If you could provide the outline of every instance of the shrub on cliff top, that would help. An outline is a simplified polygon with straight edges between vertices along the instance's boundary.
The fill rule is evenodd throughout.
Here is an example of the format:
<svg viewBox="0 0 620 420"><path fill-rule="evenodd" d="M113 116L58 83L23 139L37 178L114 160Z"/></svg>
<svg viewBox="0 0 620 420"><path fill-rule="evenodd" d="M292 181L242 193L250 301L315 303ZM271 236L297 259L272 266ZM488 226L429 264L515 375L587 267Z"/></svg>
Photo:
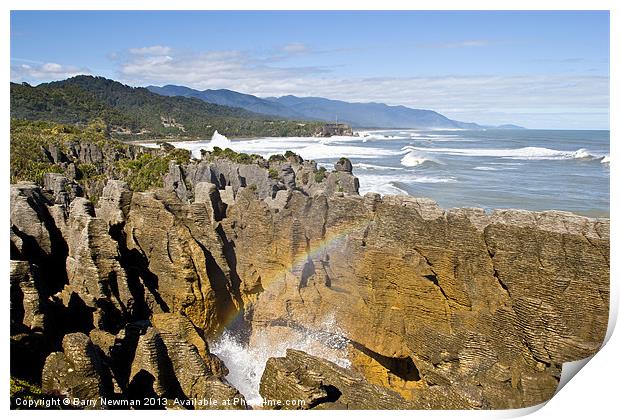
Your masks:
<svg viewBox="0 0 620 420"><path fill-rule="evenodd" d="M321 166L315 174L315 181L318 183L322 182L327 176L326 172L327 172L326 168L322 166Z"/></svg>
<svg viewBox="0 0 620 420"><path fill-rule="evenodd" d="M222 149L216 146L215 146L212 151L209 155L210 159L217 158L221 158L229 160L232 162L242 164L252 164L257 160L262 158L260 155L243 153L236 152L230 148Z"/></svg>
<svg viewBox="0 0 620 420"><path fill-rule="evenodd" d="M60 124L43 121L28 121L12 119L10 129L10 179L11 183L22 181L31 181L41 185L43 174L50 172L57 173L63 172L60 166L50 161L43 151L51 145L56 145L65 153L66 145L73 142L86 141L100 145L118 143L119 147L126 146L121 143L110 140L98 121L83 127L65 124Z"/></svg>
<svg viewBox="0 0 620 420"><path fill-rule="evenodd" d="M135 159L122 159L116 162L116 168L119 173L121 179L125 180L133 191L145 191L152 188L163 187L163 177L168 172L169 164L173 160L180 164L188 163L190 159L191 155L189 151L182 149L175 149L164 155L160 155L148 153L141 154Z"/></svg>
<svg viewBox="0 0 620 420"><path fill-rule="evenodd" d="M278 179L279 177L278 171L276 169L272 168L271 168L268 170L269 178L274 179Z"/></svg>

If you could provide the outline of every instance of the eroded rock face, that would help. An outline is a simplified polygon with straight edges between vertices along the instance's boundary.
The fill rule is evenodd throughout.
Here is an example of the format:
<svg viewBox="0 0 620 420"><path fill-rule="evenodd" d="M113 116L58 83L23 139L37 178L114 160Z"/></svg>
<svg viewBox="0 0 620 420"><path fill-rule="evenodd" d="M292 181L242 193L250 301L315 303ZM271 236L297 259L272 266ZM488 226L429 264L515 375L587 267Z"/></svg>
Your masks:
<svg viewBox="0 0 620 420"><path fill-rule="evenodd" d="M111 396L112 390L109 373L105 367L97 349L86 335L82 333L74 333L65 335L62 342L63 351L50 354L46 360L42 375L42 391L52 394L58 393L71 399L76 398L84 400L96 400L95 408L101 408L101 398Z"/></svg>
<svg viewBox="0 0 620 420"><path fill-rule="evenodd" d="M310 409L314 408L329 409L400 409L414 408L413 406L394 391L368 383L362 376L323 359L313 357L301 351L295 350L287 350L286 357L269 359L267 363L261 380L260 391L263 398L274 402L265 405L266 408L277 409ZM296 400L295 404L291 403Z"/></svg>
<svg viewBox="0 0 620 420"><path fill-rule="evenodd" d="M209 307L205 310L204 302L218 304L213 296L203 297L201 289L196 292L204 306L193 301L185 305L177 305L174 298L188 289L179 290L173 278L170 283L158 284L158 278L149 271L149 266L164 267L165 263L157 261L157 249L149 249L150 262L136 243L138 237L144 244L157 243L160 238L142 235L139 229L150 230L150 225L161 225L161 221L148 219L148 211L138 219L139 203L149 203L150 194L135 196L122 181L110 181L105 188L99 207L95 209L90 201L76 196L68 205L51 199L55 193L51 188L49 196L33 184L20 184L12 188L12 253L17 260L11 262L11 325L12 373L42 386L45 393L81 399L111 398L115 400L156 396L178 398L182 404L160 408L185 408L193 406L191 398L232 399L239 403L225 406L198 406L194 408L246 408L240 393L221 379L228 373L225 365L210 351L202 328L209 325L204 319L217 319L218 313ZM175 226L186 236L172 234L173 240L193 241L197 258L202 258L202 262L189 261L195 275L216 278L205 262L211 248L219 247L222 266L227 264L222 249L221 240L210 223L222 217L223 206L216 191L208 190L207 202L188 207L180 203L178 197L162 192L167 204L153 198L157 218L169 213L171 222L165 229ZM180 260L186 257L186 242L175 242ZM54 278L53 273L62 266L63 278ZM159 275L175 272L173 263L163 272ZM199 327L185 316L185 312L199 322ZM225 282L228 274L220 274L217 279ZM126 226L132 234L128 241L125 235ZM176 206L172 213L166 206ZM163 250L168 255L168 243ZM100 404L93 408L106 408Z"/></svg>
<svg viewBox="0 0 620 420"><path fill-rule="evenodd" d="M198 192L198 185L206 182L214 185L220 190L230 187L235 197L241 189L249 188L255 192L259 198L265 200L275 198L279 191L288 191L296 189L302 191L307 195L315 195L321 193L331 195L335 193L352 194L357 194L359 190L359 181L352 173L352 165L348 159L342 159L335 163L335 172L323 172L319 174L315 161L305 161L295 154L289 156L253 164L240 164L221 158L215 158L185 165L170 164L169 172L164 180L164 185L167 190L174 191L181 201L191 201Z"/></svg>
<svg viewBox="0 0 620 420"><path fill-rule="evenodd" d="M443 211L431 202L408 197L344 196L328 200L293 192L285 207L275 214L263 203L241 193L224 223L227 236L236 238L237 271L242 283L259 281L262 290L252 307L252 331L269 331L273 325L301 325L310 330L320 330L327 313L334 317L348 338L374 360L411 359L422 379L420 384L405 382L394 386L404 395L414 395L417 387L443 386L459 392L463 407L517 407L535 404L553 396L562 362L584 358L600 347L606 330L609 293L609 222L556 212L499 212L489 215L473 210ZM403 372L375 369L374 383L385 384L389 375L404 376ZM368 374L368 360L357 367Z"/></svg>
<svg viewBox="0 0 620 420"><path fill-rule="evenodd" d="M538 404L554 395L563 362L586 358L600 347L606 330L609 299L609 219L589 219L568 213L506 210L488 214L479 209L443 210L429 199L357 194L358 184L345 160L331 173L318 171L315 164L291 155L262 165L204 162L171 167L166 189L134 193L121 181L107 182L97 208L81 196L58 200L70 181L49 177L49 192L29 183L11 186L11 351L34 349L34 359L46 360L41 379L49 391L81 395L212 397L241 397L223 378L228 370L210 351L207 341L233 325L248 334L250 346L261 336L277 340L290 333L319 332L326 347L331 344L326 319L334 321L352 367L343 369L296 351L269 363L264 380L264 393L279 398L290 392L317 407L406 408L511 408ZM74 153L86 161L100 162L96 151L76 147ZM362 400L355 387L371 392L374 397ZM77 386L83 376L88 378L86 389ZM332 386L341 394L335 401Z"/></svg>

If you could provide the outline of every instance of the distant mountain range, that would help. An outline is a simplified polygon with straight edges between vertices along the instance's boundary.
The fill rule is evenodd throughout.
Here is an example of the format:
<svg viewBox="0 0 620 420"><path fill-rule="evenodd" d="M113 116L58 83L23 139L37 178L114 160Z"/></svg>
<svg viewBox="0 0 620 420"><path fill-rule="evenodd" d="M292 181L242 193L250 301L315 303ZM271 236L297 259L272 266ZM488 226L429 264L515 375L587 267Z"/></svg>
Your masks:
<svg viewBox="0 0 620 420"><path fill-rule="evenodd" d="M154 86L147 87L151 92L166 96L179 96L196 98L209 103L240 108L257 113L278 116L284 118L345 122L357 128L430 128L453 129L475 129L494 128L517 129L524 128L510 124L494 127L453 120L435 111L409 108L404 106L391 106L381 103L354 103L317 97L298 97L290 95L279 97L262 98L255 96L224 89L213 90L209 89L201 91L182 86L172 85L166 85L162 87Z"/></svg>

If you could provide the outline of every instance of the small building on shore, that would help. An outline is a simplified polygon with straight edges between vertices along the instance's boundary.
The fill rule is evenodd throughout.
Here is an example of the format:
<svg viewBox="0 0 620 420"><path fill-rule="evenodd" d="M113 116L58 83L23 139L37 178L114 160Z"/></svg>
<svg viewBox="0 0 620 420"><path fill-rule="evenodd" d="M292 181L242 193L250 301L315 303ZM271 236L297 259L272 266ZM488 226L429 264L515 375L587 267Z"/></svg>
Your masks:
<svg viewBox="0 0 620 420"><path fill-rule="evenodd" d="M352 127L347 124L341 123L327 123L322 126L315 134L316 137L346 136L352 136L353 132Z"/></svg>

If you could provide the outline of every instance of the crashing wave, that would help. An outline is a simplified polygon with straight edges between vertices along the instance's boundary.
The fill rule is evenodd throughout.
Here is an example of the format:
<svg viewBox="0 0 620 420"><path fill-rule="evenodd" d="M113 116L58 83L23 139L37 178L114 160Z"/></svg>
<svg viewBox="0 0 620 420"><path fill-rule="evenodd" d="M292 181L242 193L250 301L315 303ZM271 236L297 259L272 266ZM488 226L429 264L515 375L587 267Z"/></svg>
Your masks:
<svg viewBox="0 0 620 420"><path fill-rule="evenodd" d="M217 130L213 133L210 143L207 143L207 147L212 151L214 147L218 147L223 149L228 148L230 147L232 143L226 136L219 134Z"/></svg>
<svg viewBox="0 0 620 420"><path fill-rule="evenodd" d="M350 367L347 351L348 340L337 324L334 315L328 315L321 324L320 328L314 331L296 331L286 335L275 341L273 335L262 334L257 332L250 345L243 343L231 331L225 331L222 335L211 347L211 352L223 360L229 371L226 380L239 390L249 404L255 406L261 404L262 398L259 393L260 381L268 359L274 357L285 357L287 349L295 349L304 351L309 354L326 359L346 368Z"/></svg>
<svg viewBox="0 0 620 420"><path fill-rule="evenodd" d="M357 168L364 170L400 170L401 168L385 166L369 164L359 162L361 163L354 163L352 167Z"/></svg>
<svg viewBox="0 0 620 420"><path fill-rule="evenodd" d="M401 162L402 165L408 167L413 167L427 163L439 163L439 162L430 158L426 155L417 151L420 149L410 146L406 146L401 149L404 150L410 150L402 157Z"/></svg>
<svg viewBox="0 0 620 420"><path fill-rule="evenodd" d="M513 159L532 160L555 160L578 159L595 159L600 157L583 148L575 151L563 151L540 147L529 146L515 149L480 149L436 148L408 147L413 151L419 151L427 153L434 153L460 156L493 157Z"/></svg>

